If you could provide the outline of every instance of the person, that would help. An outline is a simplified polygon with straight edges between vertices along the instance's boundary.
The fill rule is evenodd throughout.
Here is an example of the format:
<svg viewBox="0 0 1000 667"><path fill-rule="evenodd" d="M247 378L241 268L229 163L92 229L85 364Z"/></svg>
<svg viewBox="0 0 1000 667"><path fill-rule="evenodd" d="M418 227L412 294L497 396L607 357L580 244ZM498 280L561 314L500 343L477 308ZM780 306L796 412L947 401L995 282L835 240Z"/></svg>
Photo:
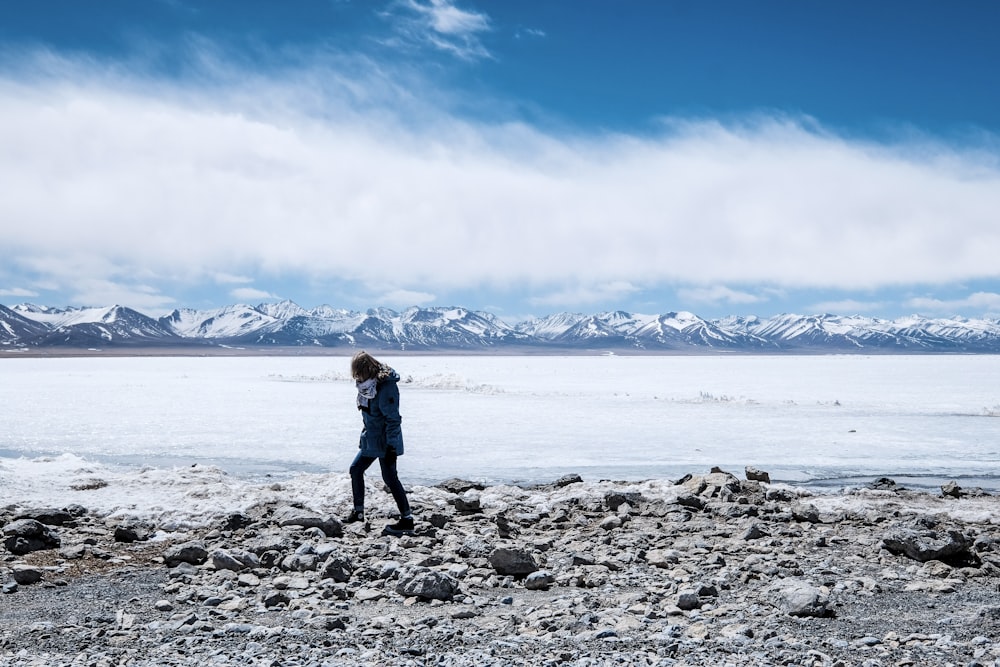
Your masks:
<svg viewBox="0 0 1000 667"><path fill-rule="evenodd" d="M363 522L365 517L365 473L375 460L379 461L383 480L391 492L399 511L399 522L385 526L383 534L396 535L411 534L415 526L406 493L398 477L397 460L404 452L399 405L399 375L392 368L376 359L365 351L358 351L351 360L351 372L357 387L357 406L362 415L364 427L360 437L359 450L349 469L352 484L353 508L345 523Z"/></svg>

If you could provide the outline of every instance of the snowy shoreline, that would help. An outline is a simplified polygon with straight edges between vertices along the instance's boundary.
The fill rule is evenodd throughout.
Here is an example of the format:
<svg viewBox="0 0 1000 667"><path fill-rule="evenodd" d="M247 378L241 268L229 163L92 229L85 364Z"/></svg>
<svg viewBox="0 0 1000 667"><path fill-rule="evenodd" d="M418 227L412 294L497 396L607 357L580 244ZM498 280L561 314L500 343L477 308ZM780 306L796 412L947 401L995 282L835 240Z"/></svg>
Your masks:
<svg viewBox="0 0 1000 667"><path fill-rule="evenodd" d="M0 458L0 506L64 507L78 504L108 516L125 514L180 525L208 524L226 514L243 510L258 503L277 501L294 502L338 512L349 509L350 481L346 472L283 472L279 474L234 475L217 466L197 464L182 466L125 466L97 464L72 455L26 458ZM957 482L964 496L990 497L991 491L956 479L914 486L902 478L885 477L859 480L850 485L792 484L777 482L770 486L821 504L877 502L882 490L906 491L911 500L924 499L929 503L941 496L941 485ZM675 498L679 487L675 478L624 480L582 478L577 488L596 496L610 489L633 489L668 502ZM471 479L471 483L491 489L485 496L502 504L503 493L529 497L551 491L547 482L520 483L494 482ZM413 494L431 494L441 481L411 483L403 474L403 481ZM369 487L381 487L376 476L370 476ZM687 476L705 474L706 470L692 470Z"/></svg>

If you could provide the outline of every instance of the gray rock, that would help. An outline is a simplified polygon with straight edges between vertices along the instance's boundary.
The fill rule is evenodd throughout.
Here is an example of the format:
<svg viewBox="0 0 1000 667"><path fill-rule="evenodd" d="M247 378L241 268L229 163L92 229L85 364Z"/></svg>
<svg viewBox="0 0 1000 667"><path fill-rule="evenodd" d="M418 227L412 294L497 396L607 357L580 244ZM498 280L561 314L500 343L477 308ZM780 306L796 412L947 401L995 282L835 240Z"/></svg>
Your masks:
<svg viewBox="0 0 1000 667"><path fill-rule="evenodd" d="M265 607L270 608L278 606L287 606L291 600L289 595L282 591L273 590L266 593L262 601Z"/></svg>
<svg viewBox="0 0 1000 667"><path fill-rule="evenodd" d="M747 480L766 483L770 483L770 477L768 472L762 471L752 466L745 466L745 475Z"/></svg>
<svg viewBox="0 0 1000 667"><path fill-rule="evenodd" d="M129 519L116 526L114 530L114 538L116 542L131 543L145 541L149 539L155 532L155 528L151 523L136 519Z"/></svg>
<svg viewBox="0 0 1000 667"><path fill-rule="evenodd" d="M574 484L583 482L582 478L579 474L571 473L563 476L556 480L553 484L556 488L560 488Z"/></svg>
<svg viewBox="0 0 1000 667"><path fill-rule="evenodd" d="M821 523L820 515L818 511L814 506L801 503L793 503L791 507L792 517L795 521L814 524Z"/></svg>
<svg viewBox="0 0 1000 667"><path fill-rule="evenodd" d="M44 574L42 569L28 565L13 565L12 576L15 582L20 585L30 585L42 581Z"/></svg>
<svg viewBox="0 0 1000 667"><path fill-rule="evenodd" d="M331 579L335 582L341 583L349 581L353 572L354 568L352 560L346 553L335 551L329 554L320 569L320 576L324 579Z"/></svg>
<svg viewBox="0 0 1000 667"><path fill-rule="evenodd" d="M470 535L464 540L457 550L457 554L463 558L488 558L493 551L493 545L477 535Z"/></svg>
<svg viewBox="0 0 1000 667"><path fill-rule="evenodd" d="M15 520L24 519L31 519L50 526L56 526L73 525L77 518L86 514L86 509L79 506L75 506L72 508L60 509L48 508L29 510L20 513L15 516Z"/></svg>
<svg viewBox="0 0 1000 667"><path fill-rule="evenodd" d="M288 556L283 559L280 564L280 569L287 571L302 572L315 571L319 565L319 557L315 554L304 554L296 553Z"/></svg>
<svg viewBox="0 0 1000 667"><path fill-rule="evenodd" d="M77 544L66 546L60 549L59 553L60 557L69 560L77 560L83 558L86 554L88 547L86 544Z"/></svg>
<svg viewBox="0 0 1000 667"><path fill-rule="evenodd" d="M17 555L22 555L36 551L59 548L61 541L57 533L41 522L34 519L18 519L4 526L3 531L5 538L4 544L8 551Z"/></svg>
<svg viewBox="0 0 1000 667"><path fill-rule="evenodd" d="M460 589L458 580L444 572L434 570L424 567L412 567L404 570L401 574L395 589L397 593L406 597L417 597L421 599L450 601Z"/></svg>
<svg viewBox="0 0 1000 667"><path fill-rule="evenodd" d="M437 487L454 494L462 494L470 490L482 490L486 487L481 483L455 478L451 478L438 484Z"/></svg>
<svg viewBox="0 0 1000 667"><path fill-rule="evenodd" d="M943 495L955 498L959 498L963 495L961 487L957 483L956 481L950 481L940 487Z"/></svg>
<svg viewBox="0 0 1000 667"><path fill-rule="evenodd" d="M759 523L753 523L745 530L741 538L748 541L760 539L768 536L768 534Z"/></svg>
<svg viewBox="0 0 1000 667"><path fill-rule="evenodd" d="M179 564L184 563L192 565L200 565L206 562L208 558L208 552L203 542L198 540L188 542L172 546L164 552L163 557L165 564L169 567L174 567Z"/></svg>
<svg viewBox="0 0 1000 667"><path fill-rule="evenodd" d="M681 610L689 611L692 610L699 609L702 605L701 599L697 593L692 591L686 591L678 594L675 603Z"/></svg>
<svg viewBox="0 0 1000 667"><path fill-rule="evenodd" d="M238 550L231 552L224 549L215 549L210 555L213 566L216 570L226 570L237 572L258 567L260 563L259 558L254 554L250 552L242 550Z"/></svg>
<svg viewBox="0 0 1000 667"><path fill-rule="evenodd" d="M343 536L343 527L340 521L334 517L321 515L306 509L290 506L285 506L276 510L272 516L272 521L281 527L296 526L304 528L317 528L328 537L338 538Z"/></svg>
<svg viewBox="0 0 1000 667"><path fill-rule="evenodd" d="M640 492L634 492L609 491L605 494L604 501L607 506L611 511L615 511L623 504L628 504L633 507L637 507L643 498Z"/></svg>
<svg viewBox="0 0 1000 667"><path fill-rule="evenodd" d="M505 575L522 576L527 575L539 569L533 555L527 550L516 548L496 548L489 557L490 564L498 574Z"/></svg>
<svg viewBox="0 0 1000 667"><path fill-rule="evenodd" d="M834 615L827 596L818 588L806 582L799 580L785 580L779 583L778 594L778 607L789 615L803 617L829 617Z"/></svg>
<svg viewBox="0 0 1000 667"><path fill-rule="evenodd" d="M524 585L527 590L546 590L555 582L555 578L550 572L543 570L539 570L531 573L525 578Z"/></svg>
<svg viewBox="0 0 1000 667"><path fill-rule="evenodd" d="M482 511L480 498L479 494L473 491L469 491L457 497L453 501L456 511L463 514L467 514L478 513Z"/></svg>
<svg viewBox="0 0 1000 667"><path fill-rule="evenodd" d="M950 561L975 561L976 557L970 550L974 540L956 530L939 531L908 528L897 528L887 532L883 537L883 545L886 550L922 562L933 560Z"/></svg>

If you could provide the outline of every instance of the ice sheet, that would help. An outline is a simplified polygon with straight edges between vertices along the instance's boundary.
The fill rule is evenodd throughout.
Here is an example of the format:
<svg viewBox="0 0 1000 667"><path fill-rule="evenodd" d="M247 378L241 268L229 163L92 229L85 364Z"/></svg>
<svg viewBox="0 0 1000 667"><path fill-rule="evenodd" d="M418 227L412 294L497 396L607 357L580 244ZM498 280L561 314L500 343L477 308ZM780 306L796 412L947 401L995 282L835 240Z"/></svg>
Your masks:
<svg viewBox="0 0 1000 667"><path fill-rule="evenodd" d="M571 471L590 479L672 479L718 465L738 475L750 464L770 472L773 479L835 489L878 476L905 478L909 485L931 487L951 478L966 486L1000 488L1000 356L569 356L412 356L382 355L402 374L401 403L406 451L399 468L405 484L428 485L452 476L503 483L549 481ZM195 502L199 493L221 504L241 505L271 481L309 478L332 494L347 493L345 470L356 452L360 423L346 357L71 358L0 358L0 504L60 493L58 500L118 495L100 503L149 508ZM102 489L72 490L89 478L115 481Z"/></svg>

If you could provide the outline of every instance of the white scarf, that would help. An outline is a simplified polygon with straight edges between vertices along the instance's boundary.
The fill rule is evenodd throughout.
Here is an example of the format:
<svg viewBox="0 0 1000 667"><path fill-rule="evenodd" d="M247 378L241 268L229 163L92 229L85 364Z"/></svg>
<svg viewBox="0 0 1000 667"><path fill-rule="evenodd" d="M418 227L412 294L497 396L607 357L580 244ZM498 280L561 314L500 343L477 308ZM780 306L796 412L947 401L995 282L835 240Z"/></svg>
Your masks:
<svg viewBox="0 0 1000 667"><path fill-rule="evenodd" d="M376 393L377 378L372 378L362 382L357 382L356 385L358 390L357 405L359 409L368 407L369 401L375 397Z"/></svg>

